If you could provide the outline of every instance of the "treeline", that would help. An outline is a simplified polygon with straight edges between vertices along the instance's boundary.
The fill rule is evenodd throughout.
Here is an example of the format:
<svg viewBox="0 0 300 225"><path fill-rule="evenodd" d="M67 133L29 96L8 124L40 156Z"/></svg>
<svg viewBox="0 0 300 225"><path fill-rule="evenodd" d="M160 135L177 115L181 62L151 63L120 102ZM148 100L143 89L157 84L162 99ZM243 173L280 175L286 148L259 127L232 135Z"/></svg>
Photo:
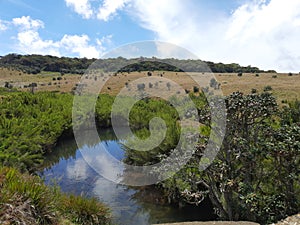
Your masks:
<svg viewBox="0 0 300 225"><path fill-rule="evenodd" d="M142 57L133 59L128 59L121 57L116 58L99 59L94 67L101 69L105 72L122 72L145 71L171 71L178 72L182 71L189 72L209 72L211 71L217 73L250 73L273 72L277 72L273 70L263 71L256 67L248 66L245 67L235 63L228 64L208 62L204 62L200 60L181 60L172 58L168 59L146 58ZM36 74L43 71L78 74L83 74L85 71L96 59L79 58L57 57L48 55L44 56L40 55L29 55L9 54L0 58L0 66L2 66L22 71L26 73Z"/></svg>
<svg viewBox="0 0 300 225"><path fill-rule="evenodd" d="M96 59L78 58L58 57L47 55L48 56L36 55L27 55L11 54L6 55L0 58L0 65L5 67L22 71L25 73L33 74L37 74L43 71L56 72L66 73L79 74L83 74L90 64L94 62Z"/></svg>

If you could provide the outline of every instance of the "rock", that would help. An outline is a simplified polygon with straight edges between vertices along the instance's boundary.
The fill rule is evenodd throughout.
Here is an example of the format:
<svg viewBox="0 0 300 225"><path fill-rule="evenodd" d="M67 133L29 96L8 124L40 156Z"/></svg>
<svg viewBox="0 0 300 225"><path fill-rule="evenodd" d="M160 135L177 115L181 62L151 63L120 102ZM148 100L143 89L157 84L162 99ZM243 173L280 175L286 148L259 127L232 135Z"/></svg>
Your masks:
<svg viewBox="0 0 300 225"><path fill-rule="evenodd" d="M161 225L259 225L258 223L250 222L240 222L222 221L213 221L211 222L186 222L176 223L172 223L158 224ZM276 223L270 224L273 225L300 225L300 212L299 214L292 216L289 217L283 220Z"/></svg>
<svg viewBox="0 0 300 225"><path fill-rule="evenodd" d="M159 224L162 225L259 225L258 223L248 222L239 222L223 221L213 221L211 222L187 222L177 223L173 223Z"/></svg>
<svg viewBox="0 0 300 225"><path fill-rule="evenodd" d="M276 223L276 224L273 223L272 225L300 225L300 212L299 214L292 216L289 217L281 221Z"/></svg>

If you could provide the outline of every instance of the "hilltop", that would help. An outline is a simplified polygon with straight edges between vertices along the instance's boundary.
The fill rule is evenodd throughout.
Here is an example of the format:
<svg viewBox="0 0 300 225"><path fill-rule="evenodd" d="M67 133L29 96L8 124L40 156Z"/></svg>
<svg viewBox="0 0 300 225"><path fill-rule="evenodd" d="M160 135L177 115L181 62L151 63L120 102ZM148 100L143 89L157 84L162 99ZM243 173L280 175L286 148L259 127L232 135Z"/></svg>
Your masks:
<svg viewBox="0 0 300 225"><path fill-rule="evenodd" d="M121 57L116 58L98 59L97 66L99 68L103 68L105 72L111 72L116 71L123 72L146 71L164 71L183 72L181 71L190 72L203 72L226 73L277 73L274 70L266 71L260 69L256 67L248 66L241 66L235 63L227 64L196 60L183 60L171 58L170 59L146 58L142 57L138 58L128 59ZM78 74L83 74L86 69L97 59L77 58L59 57L47 55L46 56L40 55L31 55L9 54L0 58L0 66L17 69L27 73L37 74L44 71L51 72L56 72Z"/></svg>

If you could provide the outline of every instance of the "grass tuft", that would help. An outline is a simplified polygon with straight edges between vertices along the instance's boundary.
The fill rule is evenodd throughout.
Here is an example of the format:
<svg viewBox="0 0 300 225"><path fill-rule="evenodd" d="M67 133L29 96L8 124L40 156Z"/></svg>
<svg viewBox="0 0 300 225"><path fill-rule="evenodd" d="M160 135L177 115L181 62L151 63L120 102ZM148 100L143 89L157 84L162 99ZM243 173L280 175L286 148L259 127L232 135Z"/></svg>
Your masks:
<svg viewBox="0 0 300 225"><path fill-rule="evenodd" d="M104 225L110 223L110 216L108 208L94 198L90 199L78 196L62 194L57 187L49 187L44 184L40 177L27 174L21 174L15 168L0 167L0 224L71 224L72 221L75 224L96 224Z"/></svg>

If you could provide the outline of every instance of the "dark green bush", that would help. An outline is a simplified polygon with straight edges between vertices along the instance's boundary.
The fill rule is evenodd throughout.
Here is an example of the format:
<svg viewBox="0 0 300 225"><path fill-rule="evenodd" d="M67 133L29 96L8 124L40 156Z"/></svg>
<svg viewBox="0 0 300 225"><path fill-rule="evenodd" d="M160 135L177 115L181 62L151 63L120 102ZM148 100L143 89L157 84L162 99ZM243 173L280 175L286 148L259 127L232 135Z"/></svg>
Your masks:
<svg viewBox="0 0 300 225"><path fill-rule="evenodd" d="M263 90L264 92L271 91L273 90L271 86L269 85L267 86L265 86Z"/></svg>

